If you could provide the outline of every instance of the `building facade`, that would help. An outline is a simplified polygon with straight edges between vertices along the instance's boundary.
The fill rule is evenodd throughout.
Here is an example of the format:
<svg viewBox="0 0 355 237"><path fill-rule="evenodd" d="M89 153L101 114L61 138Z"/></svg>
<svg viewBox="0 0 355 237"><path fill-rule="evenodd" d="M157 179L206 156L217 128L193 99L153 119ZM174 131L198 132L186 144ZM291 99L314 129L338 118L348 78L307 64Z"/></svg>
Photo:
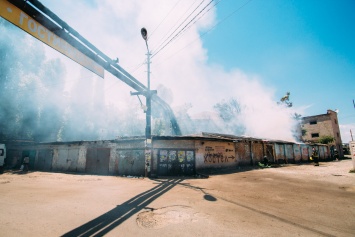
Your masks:
<svg viewBox="0 0 355 237"><path fill-rule="evenodd" d="M121 176L145 176L150 174L151 177L162 176L189 176L200 172L252 165L257 165L266 156L271 163L293 163L308 162L312 152L312 144L301 144L284 141L271 141L253 138L219 134L203 133L202 135L190 136L152 136L151 147L145 147L145 137L130 138L105 141L88 141L41 143L23 143L13 142L6 145L8 150L6 168L18 170L23 162L24 157L28 156L30 160L29 164L30 170L53 172L72 172L76 173ZM320 160L328 160L330 156L329 146L319 144L315 146L319 153Z"/></svg>
<svg viewBox="0 0 355 237"><path fill-rule="evenodd" d="M338 149L339 152L342 156L342 142L341 138L339 125L338 121L337 112L328 109L326 114L304 117L302 119L302 125L301 123L302 130L305 130L305 133L302 138L304 142L308 142L317 143L322 137L326 136L330 136L334 138L332 145L334 145L334 148Z"/></svg>

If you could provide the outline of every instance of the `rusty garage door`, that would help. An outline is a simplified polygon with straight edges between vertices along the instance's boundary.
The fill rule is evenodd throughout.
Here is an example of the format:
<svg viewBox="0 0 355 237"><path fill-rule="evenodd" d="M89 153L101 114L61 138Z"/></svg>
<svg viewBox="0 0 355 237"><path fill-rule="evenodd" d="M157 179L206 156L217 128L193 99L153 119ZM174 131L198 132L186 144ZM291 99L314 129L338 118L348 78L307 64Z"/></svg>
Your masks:
<svg viewBox="0 0 355 237"><path fill-rule="evenodd" d="M109 172L109 170L110 148L89 148L87 149L86 160L86 173L96 174L107 175Z"/></svg>
<svg viewBox="0 0 355 237"><path fill-rule="evenodd" d="M195 153L193 150L169 149L159 149L158 152L158 175L162 176L177 175L191 175L195 174Z"/></svg>
<svg viewBox="0 0 355 237"><path fill-rule="evenodd" d="M267 157L269 161L274 162L275 162L274 154L273 145L271 144L267 144L266 147L266 154L265 154Z"/></svg>
<svg viewBox="0 0 355 237"><path fill-rule="evenodd" d="M118 150L117 152L118 156L117 167L117 169L115 165L115 174L118 175L128 175L137 176L144 175L145 171L145 157L144 150Z"/></svg>

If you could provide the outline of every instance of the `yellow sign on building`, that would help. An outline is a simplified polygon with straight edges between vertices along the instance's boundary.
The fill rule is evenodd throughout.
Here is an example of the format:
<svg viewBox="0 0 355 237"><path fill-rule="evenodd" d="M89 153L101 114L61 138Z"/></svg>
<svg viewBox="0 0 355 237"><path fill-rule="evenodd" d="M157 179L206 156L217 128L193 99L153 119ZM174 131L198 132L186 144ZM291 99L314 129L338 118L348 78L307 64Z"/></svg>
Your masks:
<svg viewBox="0 0 355 237"><path fill-rule="evenodd" d="M82 53L63 39L55 34L39 23L34 19L12 4L5 0L0 0L0 16L12 23L33 36L44 43L68 57L103 78L104 76L104 68L98 64L93 60Z"/></svg>

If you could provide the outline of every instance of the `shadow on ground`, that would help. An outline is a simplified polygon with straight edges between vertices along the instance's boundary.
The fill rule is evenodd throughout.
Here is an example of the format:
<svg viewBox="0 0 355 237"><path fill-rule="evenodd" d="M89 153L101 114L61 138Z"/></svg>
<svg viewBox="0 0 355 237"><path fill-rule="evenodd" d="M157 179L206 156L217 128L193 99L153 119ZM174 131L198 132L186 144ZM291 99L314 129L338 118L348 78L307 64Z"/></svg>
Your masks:
<svg viewBox="0 0 355 237"><path fill-rule="evenodd" d="M148 205L165 193L183 181L183 179L172 179L168 180L154 180L160 183L153 188L134 197L102 215L72 230L62 235L62 236L66 237L73 236L103 236L137 213L144 209L149 209Z"/></svg>

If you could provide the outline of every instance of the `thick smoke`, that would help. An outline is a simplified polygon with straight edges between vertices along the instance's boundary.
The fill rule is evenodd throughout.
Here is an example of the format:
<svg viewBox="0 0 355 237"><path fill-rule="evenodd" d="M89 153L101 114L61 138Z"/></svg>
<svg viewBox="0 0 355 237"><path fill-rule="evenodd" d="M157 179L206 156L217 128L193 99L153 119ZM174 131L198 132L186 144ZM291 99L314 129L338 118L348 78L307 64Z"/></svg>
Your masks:
<svg viewBox="0 0 355 237"><path fill-rule="evenodd" d="M119 136L133 136L144 135L145 123L145 115L141 107L141 102L145 104L145 97L130 96L131 88L106 72L105 79L100 78L1 19L0 40L1 60L0 83L2 88L0 109L1 137L11 139L33 139L39 141L56 141L113 139ZM183 134L194 134L204 132L216 132L276 139L295 140L292 133L294 122L291 116L293 110L278 105L274 87L261 83L262 79L257 75L247 74L237 69L226 71L221 66L208 64L208 51L204 49L200 33L213 25L215 21L215 8L209 11L179 37L152 58L151 89L158 89L158 95L173 107ZM189 9L193 9L191 1L180 1L174 8L174 3L162 0L150 1L130 1L118 4L117 1L91 1L90 6L81 1L64 0L59 2L43 0L44 4L91 42L99 49L113 58L119 57L120 65L145 84L147 75L145 61L146 46L140 34L141 27L146 27L148 31L150 49L154 55L166 35L177 26L177 19L184 19ZM171 135L169 120L163 110L153 103L152 133L159 135Z"/></svg>
<svg viewBox="0 0 355 237"><path fill-rule="evenodd" d="M46 137L48 132L47 127L58 129L61 122L56 119L60 114L58 104L53 103L63 91L63 80L64 68L59 60L45 61L45 53L43 47L37 47L36 43L30 36L26 36L13 26L1 19L0 20L0 30L1 34L0 41L0 67L1 99L0 109L1 137L7 139L34 139Z"/></svg>
<svg viewBox="0 0 355 237"><path fill-rule="evenodd" d="M45 52L45 45L23 32L4 20L0 18L0 32L2 32L0 39L0 86L2 90L0 97L1 102L0 107L0 139L15 140L56 141L113 139L119 135L124 136L141 135L144 130L144 121L138 113L139 109L135 108L135 104L131 107L126 106L119 108L115 105L106 103L103 82L94 77L85 69L81 69L78 78L72 78L68 86L65 80L68 75L64 64L58 59L47 60ZM133 101L125 101L129 103Z"/></svg>
<svg viewBox="0 0 355 237"><path fill-rule="evenodd" d="M215 103L213 110L196 113L192 112L193 108L193 104L186 104L177 109L177 113L180 119L180 124L183 131L190 133L198 133L202 131L209 132L224 133L237 135L257 137L267 139L275 139L293 141L299 140L300 134L298 121L294 117L295 110L277 102L272 96L271 89L264 86L257 80L251 80L244 76L233 77L233 75L225 75L230 76L231 80L227 80L231 86L230 93L228 89L222 90L227 94L235 95L232 97L218 97L218 93L214 94L216 98L224 98L220 101ZM234 84L232 78L237 81Z"/></svg>

